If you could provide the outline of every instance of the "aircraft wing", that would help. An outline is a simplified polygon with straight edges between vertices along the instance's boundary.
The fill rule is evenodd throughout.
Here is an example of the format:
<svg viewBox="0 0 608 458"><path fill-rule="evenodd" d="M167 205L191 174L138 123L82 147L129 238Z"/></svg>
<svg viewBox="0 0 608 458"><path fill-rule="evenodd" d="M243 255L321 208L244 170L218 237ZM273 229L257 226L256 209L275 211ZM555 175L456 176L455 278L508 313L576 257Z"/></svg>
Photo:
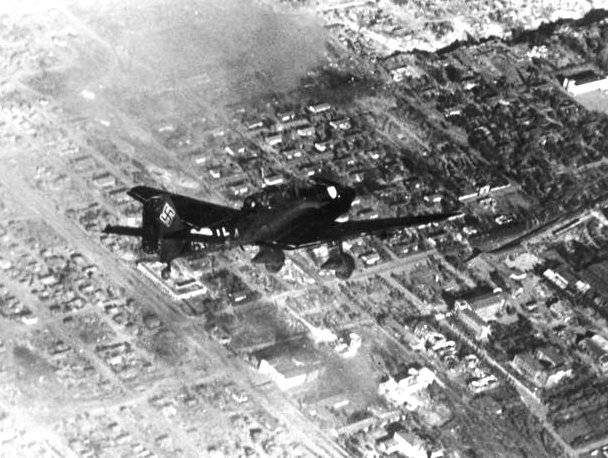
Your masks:
<svg viewBox="0 0 608 458"><path fill-rule="evenodd" d="M341 223L335 222L325 226L317 226L314 230L310 230L303 234L301 233L297 235L290 241L293 246L310 246L331 241L339 241L345 239L357 237L361 235L388 232L403 228L423 226L433 223L442 221L454 216L461 214L459 213L445 213L443 214L435 214L379 219L349 221Z"/></svg>
<svg viewBox="0 0 608 458"><path fill-rule="evenodd" d="M137 200L143 203L150 198L160 195L168 195L171 199L181 220L189 226L196 227L204 227L216 224L234 217L240 214L240 210L199 200L189 197L172 193L146 186L136 186L128 191L128 195Z"/></svg>

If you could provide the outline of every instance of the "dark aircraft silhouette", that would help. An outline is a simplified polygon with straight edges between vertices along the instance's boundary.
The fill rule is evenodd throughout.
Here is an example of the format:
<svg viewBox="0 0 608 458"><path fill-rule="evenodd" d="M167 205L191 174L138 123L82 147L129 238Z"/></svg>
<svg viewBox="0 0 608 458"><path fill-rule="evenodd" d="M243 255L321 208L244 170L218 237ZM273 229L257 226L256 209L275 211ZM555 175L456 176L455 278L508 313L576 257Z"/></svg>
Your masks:
<svg viewBox="0 0 608 458"><path fill-rule="evenodd" d="M337 277L343 279L350 277L356 265L352 256L343 252L341 241L365 234L382 233L401 228L423 225L444 220L455 214L451 213L341 222L335 221L348 211L355 197L354 190L329 180L315 179L311 186L290 185L269 187L244 199L242 210L235 209L144 186L136 186L126 193L143 204L142 227L107 226L103 232L142 238L142 250L147 253L158 253L160 261L167 264L162 273L163 279L170 276L172 260L191 252L195 243L202 243L209 246L229 246L256 245L261 248L251 262L264 264L269 272L277 273L285 263L284 251L326 244L331 245L330 256L321 268L335 271Z"/></svg>

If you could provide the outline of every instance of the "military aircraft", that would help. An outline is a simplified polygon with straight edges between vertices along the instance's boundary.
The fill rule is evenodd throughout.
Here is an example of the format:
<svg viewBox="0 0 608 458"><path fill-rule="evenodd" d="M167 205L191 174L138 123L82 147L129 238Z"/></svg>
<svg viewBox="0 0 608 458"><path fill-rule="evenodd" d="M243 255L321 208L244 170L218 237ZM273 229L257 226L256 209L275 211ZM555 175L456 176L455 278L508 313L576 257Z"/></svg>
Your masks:
<svg viewBox="0 0 608 458"><path fill-rule="evenodd" d="M292 184L285 186L271 186L245 198L240 210L145 186L135 186L126 193L143 204L142 227L107 226L103 232L141 238L143 252L150 254L155 253L166 266L162 271L162 278L170 278L172 261L193 251L195 244L203 244L208 247L255 245L259 246L259 252L253 257L252 262L264 264L269 272L277 273L285 263L284 251L326 244L330 245L330 255L320 268L333 271L339 279L349 278L355 268L355 259L343 250L342 241L366 234L384 233L401 228L420 226L444 220L456 214L449 213L339 222L340 218L348 211L355 197L354 190L328 179L316 178L310 185Z"/></svg>

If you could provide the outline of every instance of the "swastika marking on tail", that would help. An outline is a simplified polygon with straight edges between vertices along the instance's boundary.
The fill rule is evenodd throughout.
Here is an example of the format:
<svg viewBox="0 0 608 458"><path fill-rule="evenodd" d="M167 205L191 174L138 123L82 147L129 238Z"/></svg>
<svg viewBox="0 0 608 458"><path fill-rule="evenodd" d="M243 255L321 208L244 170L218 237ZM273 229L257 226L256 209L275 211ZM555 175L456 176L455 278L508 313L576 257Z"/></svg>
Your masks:
<svg viewBox="0 0 608 458"><path fill-rule="evenodd" d="M160 221L167 227L171 226L174 220L176 213L175 211L169 203L165 203L165 204L161 213L159 216Z"/></svg>

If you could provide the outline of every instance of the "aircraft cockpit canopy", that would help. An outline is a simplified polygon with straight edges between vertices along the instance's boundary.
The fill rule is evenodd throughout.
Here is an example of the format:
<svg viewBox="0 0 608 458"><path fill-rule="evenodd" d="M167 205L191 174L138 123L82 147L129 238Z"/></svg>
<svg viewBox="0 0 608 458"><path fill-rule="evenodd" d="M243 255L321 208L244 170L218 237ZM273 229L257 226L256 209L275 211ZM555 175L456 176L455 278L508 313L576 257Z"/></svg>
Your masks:
<svg viewBox="0 0 608 458"><path fill-rule="evenodd" d="M324 202L335 199L339 197L339 189L335 186L331 185L315 184L311 186L305 186L295 183L289 183L291 184L279 186L270 186L245 198L242 209L246 211L252 211L264 208L269 209L287 205L297 200Z"/></svg>

